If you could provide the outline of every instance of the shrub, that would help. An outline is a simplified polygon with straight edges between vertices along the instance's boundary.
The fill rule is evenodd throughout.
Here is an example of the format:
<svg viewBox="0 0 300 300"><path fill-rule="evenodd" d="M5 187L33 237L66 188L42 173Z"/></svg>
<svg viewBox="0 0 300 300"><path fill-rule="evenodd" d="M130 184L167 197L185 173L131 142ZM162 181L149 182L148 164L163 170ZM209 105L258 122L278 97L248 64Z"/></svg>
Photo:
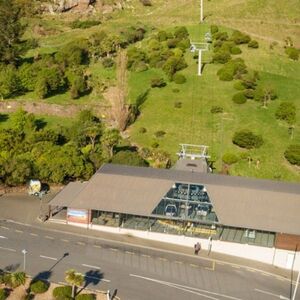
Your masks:
<svg viewBox="0 0 300 300"><path fill-rule="evenodd" d="M249 43L251 39L249 35L243 33L237 30L233 32L230 38L234 43L238 45L241 44L245 44Z"/></svg>
<svg viewBox="0 0 300 300"><path fill-rule="evenodd" d="M24 294L21 299L22 300L33 300L34 299L34 295L29 293Z"/></svg>
<svg viewBox="0 0 300 300"><path fill-rule="evenodd" d="M0 288L0 300L5 300L8 296L8 291L6 289L2 288L1 290Z"/></svg>
<svg viewBox="0 0 300 300"><path fill-rule="evenodd" d="M224 64L230 60L231 58L230 53L227 51L217 51L217 52L213 54L212 61L214 63L219 63Z"/></svg>
<svg viewBox="0 0 300 300"><path fill-rule="evenodd" d="M256 48L254 49L259 48L259 45L257 41L256 40L252 40L248 43L248 47L251 48Z"/></svg>
<svg viewBox="0 0 300 300"><path fill-rule="evenodd" d="M232 98L232 101L237 104L242 104L246 103L247 99L244 93L245 92L241 92L234 94Z"/></svg>
<svg viewBox="0 0 300 300"><path fill-rule="evenodd" d="M298 60L299 58L299 50L293 47L287 47L285 50L285 52L288 56L290 59L294 60Z"/></svg>
<svg viewBox="0 0 300 300"><path fill-rule="evenodd" d="M188 38L189 36L188 29L187 31L186 27L182 26L181 27L177 27L175 30L174 34L175 38L184 39Z"/></svg>
<svg viewBox="0 0 300 300"><path fill-rule="evenodd" d="M217 33L213 34L213 38L216 40L219 40L224 41L228 39L228 35L227 32L218 32L220 31L216 32Z"/></svg>
<svg viewBox="0 0 300 300"><path fill-rule="evenodd" d="M223 113L224 109L223 111L223 107L219 106L212 106L210 112L214 114L221 113Z"/></svg>
<svg viewBox="0 0 300 300"><path fill-rule="evenodd" d="M146 128L142 127L139 129L139 133L143 134L147 132Z"/></svg>
<svg viewBox="0 0 300 300"><path fill-rule="evenodd" d="M110 68L114 66L114 61L113 59L109 57L105 57L104 59L103 57L102 64L104 68Z"/></svg>
<svg viewBox="0 0 300 300"><path fill-rule="evenodd" d="M80 294L76 296L75 299L76 300L96 300L96 295L94 294Z"/></svg>
<svg viewBox="0 0 300 300"><path fill-rule="evenodd" d="M120 151L118 152L112 157L111 162L117 164L127 165L136 166L142 166L147 167L148 165L148 163L135 151L125 150L127 151Z"/></svg>
<svg viewBox="0 0 300 300"><path fill-rule="evenodd" d="M244 90L245 88L245 87L242 82L242 81L239 80L235 82L233 86L236 90Z"/></svg>
<svg viewBox="0 0 300 300"><path fill-rule="evenodd" d="M59 300L71 300L72 298L72 287L70 286L61 286L63 287L58 287L54 288L53 293L53 295L54 299Z"/></svg>
<svg viewBox="0 0 300 300"><path fill-rule="evenodd" d="M263 144L263 140L261 136L255 134L249 130L241 130L237 132L236 132L233 137L232 142L242 148L250 149L254 148L258 148Z"/></svg>
<svg viewBox="0 0 300 300"><path fill-rule="evenodd" d="M101 22L96 20L86 20L84 21L76 20L71 23L71 28L75 29L77 28L86 29L101 24Z"/></svg>
<svg viewBox="0 0 300 300"><path fill-rule="evenodd" d="M244 89L244 94L247 99L253 99L255 95L255 91L252 89L246 89L245 91Z"/></svg>
<svg viewBox="0 0 300 300"><path fill-rule="evenodd" d="M300 166L300 144L292 144L294 145L290 145L284 153L285 158L292 164L295 165Z"/></svg>
<svg viewBox="0 0 300 300"><path fill-rule="evenodd" d="M218 26L216 25L211 25L210 30L212 35L213 34L214 34L218 32L219 30Z"/></svg>
<svg viewBox="0 0 300 300"><path fill-rule="evenodd" d="M165 87L166 85L166 83L164 79L162 78L154 78L152 79L151 80L151 87L153 88L157 87L158 88Z"/></svg>
<svg viewBox="0 0 300 300"><path fill-rule="evenodd" d="M155 142L153 142L151 146L153 149L154 147L154 149L159 147L159 143Z"/></svg>
<svg viewBox="0 0 300 300"><path fill-rule="evenodd" d="M186 81L186 77L184 75L175 73L173 76L173 81L177 84L184 84Z"/></svg>
<svg viewBox="0 0 300 300"><path fill-rule="evenodd" d="M174 105L175 108L181 108L182 106L182 102L175 102Z"/></svg>
<svg viewBox="0 0 300 300"><path fill-rule="evenodd" d="M275 113L275 117L278 119L286 121L288 124L292 124L295 122L296 116L296 107L294 103L290 102L282 102L277 109Z"/></svg>
<svg viewBox="0 0 300 300"><path fill-rule="evenodd" d="M239 158L239 157L232 153L225 153L222 158L222 161L226 164L230 165L235 163L238 162Z"/></svg>
<svg viewBox="0 0 300 300"><path fill-rule="evenodd" d="M171 92L175 93L179 93L181 91L177 88L175 88L171 90L173 91Z"/></svg>
<svg viewBox="0 0 300 300"><path fill-rule="evenodd" d="M173 39L169 39L168 38L167 43L168 48L176 48L177 44L180 42L180 39L176 38L171 38Z"/></svg>
<svg viewBox="0 0 300 300"><path fill-rule="evenodd" d="M141 2L143 6L152 6L152 2L149 0L140 0L140 2Z"/></svg>
<svg viewBox="0 0 300 300"><path fill-rule="evenodd" d="M217 73L218 76L220 80L225 81L232 81L233 79L233 75L231 71L226 68L221 68Z"/></svg>
<svg viewBox="0 0 300 300"><path fill-rule="evenodd" d="M162 137L167 133L165 131L159 130L160 131L157 131L153 134L158 138Z"/></svg>
<svg viewBox="0 0 300 300"><path fill-rule="evenodd" d="M36 280L38 281L31 282L30 287L30 291L35 294L44 293L48 290L49 286L49 283L46 282L41 280Z"/></svg>
<svg viewBox="0 0 300 300"><path fill-rule="evenodd" d="M238 59L231 60L225 64L224 65L217 73L217 76L218 74L220 80L230 81L234 79L233 78L241 75L247 72L247 70L246 66L244 62L241 58L236 58Z"/></svg>
<svg viewBox="0 0 300 300"><path fill-rule="evenodd" d="M236 47L232 47L230 50L230 53L234 55L237 55L242 53L242 52L240 48L235 46Z"/></svg>

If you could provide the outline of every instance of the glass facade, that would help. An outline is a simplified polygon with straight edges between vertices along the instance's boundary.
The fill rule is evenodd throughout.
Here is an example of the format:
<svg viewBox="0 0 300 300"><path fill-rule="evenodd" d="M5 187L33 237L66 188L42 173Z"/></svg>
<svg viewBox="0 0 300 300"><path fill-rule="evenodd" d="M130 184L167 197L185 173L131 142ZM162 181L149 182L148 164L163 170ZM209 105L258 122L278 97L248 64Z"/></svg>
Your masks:
<svg viewBox="0 0 300 300"><path fill-rule="evenodd" d="M152 213L153 215L162 216L166 218L173 219L177 219L193 221L197 221L207 223L217 223L218 219L211 203L206 189L204 185L200 185L184 183L175 183L155 208Z"/></svg>

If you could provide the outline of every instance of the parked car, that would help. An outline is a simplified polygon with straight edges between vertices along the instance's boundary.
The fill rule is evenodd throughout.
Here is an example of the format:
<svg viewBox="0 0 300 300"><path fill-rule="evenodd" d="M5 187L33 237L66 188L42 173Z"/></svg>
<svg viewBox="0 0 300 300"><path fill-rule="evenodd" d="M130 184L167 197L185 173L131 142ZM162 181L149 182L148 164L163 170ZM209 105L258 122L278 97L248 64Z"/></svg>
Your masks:
<svg viewBox="0 0 300 300"><path fill-rule="evenodd" d="M165 208L165 215L168 216L176 216L177 214L177 210L178 212L176 205L174 204L168 204Z"/></svg>
<svg viewBox="0 0 300 300"><path fill-rule="evenodd" d="M202 216L207 216L208 212L209 214L211 209L210 206L201 204L200 204L199 203L196 207L196 214Z"/></svg>

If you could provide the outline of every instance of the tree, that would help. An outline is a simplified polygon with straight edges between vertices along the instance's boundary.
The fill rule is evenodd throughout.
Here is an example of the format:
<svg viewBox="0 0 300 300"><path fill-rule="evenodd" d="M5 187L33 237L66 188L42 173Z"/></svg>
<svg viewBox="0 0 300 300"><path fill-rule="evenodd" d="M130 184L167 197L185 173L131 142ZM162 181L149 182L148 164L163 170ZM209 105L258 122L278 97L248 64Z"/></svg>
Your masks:
<svg viewBox="0 0 300 300"><path fill-rule="evenodd" d="M116 129L108 129L106 130L105 130L103 135L101 138L101 142L104 148L108 153L110 158L112 157L114 152L114 148L119 142L121 138L118 130Z"/></svg>
<svg viewBox="0 0 300 300"><path fill-rule="evenodd" d="M21 135L25 135L26 133L30 133L36 130L36 121L35 117L32 113L28 113L24 110L21 108L15 112L11 115L12 129L19 133Z"/></svg>
<svg viewBox="0 0 300 300"><path fill-rule="evenodd" d="M292 164L299 166L300 166L300 144L291 144L284 153L285 158Z"/></svg>
<svg viewBox="0 0 300 300"><path fill-rule="evenodd" d="M8 65L10 66L0 66L0 95L1 99L8 98L18 93L22 88L21 83L18 77L14 66Z"/></svg>
<svg viewBox="0 0 300 300"><path fill-rule="evenodd" d="M20 20L23 13L21 5L15 0L0 0L0 61L7 63L15 63L21 51L20 40L25 28L21 24Z"/></svg>
<svg viewBox="0 0 300 300"><path fill-rule="evenodd" d="M263 107L266 108L271 100L275 100L277 97L276 93L272 86L268 85L264 85L266 86L260 86L255 92L254 98L257 102L258 101L262 102Z"/></svg>
<svg viewBox="0 0 300 300"><path fill-rule="evenodd" d="M112 157L111 162L117 164L121 164L133 166L141 166L145 167L149 165L148 164L136 151L125 150L127 151L120 151L118 152Z"/></svg>
<svg viewBox="0 0 300 300"><path fill-rule="evenodd" d="M293 125L295 123L296 119L296 107L294 103L290 102L282 102L277 109L275 113L276 118L287 122L289 125Z"/></svg>
<svg viewBox="0 0 300 300"><path fill-rule="evenodd" d="M15 288L21 285L24 285L26 281L26 276L25 272L15 272L10 275L10 279L11 287L14 288Z"/></svg>
<svg viewBox="0 0 300 300"><path fill-rule="evenodd" d="M84 275L75 271L74 269L70 269L65 272L66 276L65 278L66 282L72 285L72 300L73 298L74 300L77 287L82 285L84 281Z"/></svg>

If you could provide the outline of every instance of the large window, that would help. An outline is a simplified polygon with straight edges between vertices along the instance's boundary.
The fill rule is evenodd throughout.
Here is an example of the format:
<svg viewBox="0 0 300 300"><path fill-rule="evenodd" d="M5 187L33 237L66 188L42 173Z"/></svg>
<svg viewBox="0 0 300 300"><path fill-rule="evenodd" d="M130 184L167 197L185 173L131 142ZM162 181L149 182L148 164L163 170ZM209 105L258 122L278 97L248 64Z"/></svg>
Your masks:
<svg viewBox="0 0 300 300"><path fill-rule="evenodd" d="M174 183L173 185L167 193L155 208L152 213L154 215L164 216L164 218L186 220L213 223L218 222L217 217L211 202L210 201L208 193L204 185L191 184L187 183Z"/></svg>

